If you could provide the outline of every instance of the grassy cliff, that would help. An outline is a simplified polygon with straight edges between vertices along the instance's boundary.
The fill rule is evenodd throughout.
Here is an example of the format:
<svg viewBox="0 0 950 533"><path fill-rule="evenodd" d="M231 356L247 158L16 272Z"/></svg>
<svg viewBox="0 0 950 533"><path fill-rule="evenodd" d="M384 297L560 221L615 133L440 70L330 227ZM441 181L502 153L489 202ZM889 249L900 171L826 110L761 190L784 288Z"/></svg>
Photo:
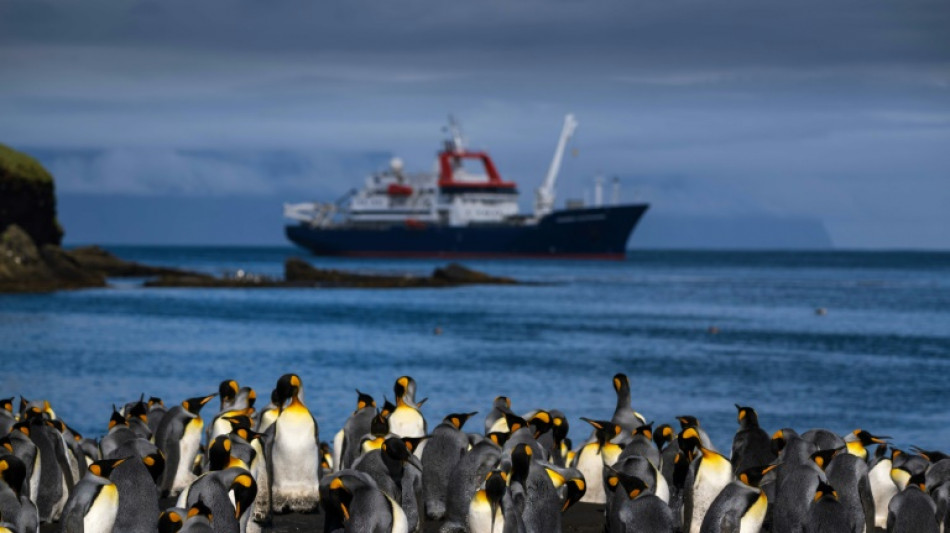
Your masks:
<svg viewBox="0 0 950 533"><path fill-rule="evenodd" d="M0 233L12 224L20 226L38 246L49 244L59 245L62 239L63 231L56 218L56 203L53 177L37 160L26 154L0 144Z"/></svg>

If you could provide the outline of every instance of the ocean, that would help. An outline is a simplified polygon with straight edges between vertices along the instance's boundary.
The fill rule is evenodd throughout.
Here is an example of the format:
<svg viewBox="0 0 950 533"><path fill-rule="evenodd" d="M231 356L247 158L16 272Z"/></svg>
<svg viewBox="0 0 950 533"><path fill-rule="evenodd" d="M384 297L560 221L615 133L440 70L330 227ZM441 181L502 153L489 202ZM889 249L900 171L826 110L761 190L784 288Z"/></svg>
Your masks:
<svg viewBox="0 0 950 533"><path fill-rule="evenodd" d="M737 425L735 404L754 406L765 429L823 427L842 433L858 428L889 436L896 446L947 449L950 433L950 253L870 252L708 252L636 251L620 262L540 261L467 261L469 267L533 283L517 286L482 286L440 289L147 289L137 280L115 279L110 288L46 294L0 296L0 395L49 400L59 416L82 433L99 436L106 431L112 407L145 395L162 397L167 405L216 392L219 381L232 378L256 388L262 406L281 373L296 372L303 379L306 402L317 418L323 440L329 441L355 407L357 388L381 401L401 374L414 376L430 429L450 412L480 411L465 428L478 432L495 396L508 395L516 412L555 407L567 413L574 442L587 438L591 429L579 418L610 419L616 401L611 378L619 371L630 376L634 407L650 421L675 424L675 415L696 415L719 448L728 450ZM108 248L124 259L218 273L244 271L278 276L285 257L304 253L291 248L115 247ZM446 260L355 260L307 257L316 266L370 272L427 273Z"/></svg>

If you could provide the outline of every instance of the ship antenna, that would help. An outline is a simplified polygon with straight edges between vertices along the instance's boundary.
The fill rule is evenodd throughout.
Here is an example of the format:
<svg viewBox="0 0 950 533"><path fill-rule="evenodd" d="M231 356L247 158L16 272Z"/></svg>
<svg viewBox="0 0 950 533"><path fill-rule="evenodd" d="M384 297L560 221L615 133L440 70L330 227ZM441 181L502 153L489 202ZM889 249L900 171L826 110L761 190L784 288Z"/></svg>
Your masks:
<svg viewBox="0 0 950 533"><path fill-rule="evenodd" d="M542 185L536 192L535 207L535 217L540 218L548 214L553 210L555 198L555 186L557 177L561 164L565 146L572 136L574 131L578 124L572 113L565 116L564 125L550 166L548 172Z"/></svg>
<svg viewBox="0 0 950 533"><path fill-rule="evenodd" d="M453 147L455 152L462 152L465 150L464 143L464 138L462 134L460 125L454 116L451 113L448 117L449 123L449 131L452 136Z"/></svg>

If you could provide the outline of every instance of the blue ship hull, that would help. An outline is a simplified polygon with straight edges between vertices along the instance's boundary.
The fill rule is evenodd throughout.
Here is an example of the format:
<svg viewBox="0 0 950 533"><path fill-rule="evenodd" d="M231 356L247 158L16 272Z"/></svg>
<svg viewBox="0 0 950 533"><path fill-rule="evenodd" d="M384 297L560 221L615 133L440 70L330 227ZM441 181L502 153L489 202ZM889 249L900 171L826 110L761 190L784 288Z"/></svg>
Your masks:
<svg viewBox="0 0 950 533"><path fill-rule="evenodd" d="M628 205L556 211L544 217L536 224L499 224L461 227L399 224L370 228L346 226L315 228L304 223L286 226L287 237L293 242L317 255L342 256L423 257L519 257L597 259L624 259L629 236L649 204Z"/></svg>

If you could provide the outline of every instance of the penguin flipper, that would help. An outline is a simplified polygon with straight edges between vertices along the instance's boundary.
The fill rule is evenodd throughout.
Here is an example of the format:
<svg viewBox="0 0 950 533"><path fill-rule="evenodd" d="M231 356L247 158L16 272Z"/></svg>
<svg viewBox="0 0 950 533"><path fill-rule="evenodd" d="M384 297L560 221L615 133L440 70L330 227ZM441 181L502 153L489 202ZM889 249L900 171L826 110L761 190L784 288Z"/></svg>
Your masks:
<svg viewBox="0 0 950 533"><path fill-rule="evenodd" d="M868 476L864 474L858 482L858 493L865 519L864 531L873 532L875 527L875 512L876 514L875 504ZM855 524L856 528L860 524Z"/></svg>
<svg viewBox="0 0 950 533"><path fill-rule="evenodd" d="M79 498L75 498L67 503L62 515L62 519L61 533L84 533L84 517L91 502L84 502Z"/></svg>
<svg viewBox="0 0 950 533"><path fill-rule="evenodd" d="M720 520L719 529L719 533L740 533L741 523L741 518L737 510L732 510L725 513Z"/></svg>

